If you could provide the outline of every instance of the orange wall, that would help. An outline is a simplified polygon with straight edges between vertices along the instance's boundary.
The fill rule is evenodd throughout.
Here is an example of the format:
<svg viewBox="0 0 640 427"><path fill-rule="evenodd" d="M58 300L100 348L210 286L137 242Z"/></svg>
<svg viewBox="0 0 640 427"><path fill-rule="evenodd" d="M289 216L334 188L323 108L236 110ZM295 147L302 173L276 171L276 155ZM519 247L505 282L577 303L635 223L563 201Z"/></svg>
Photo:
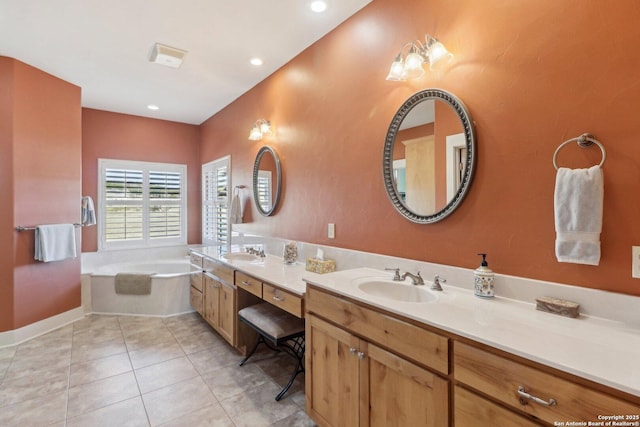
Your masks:
<svg viewBox="0 0 640 427"><path fill-rule="evenodd" d="M14 249L14 216L12 207L13 203L13 94L14 60L6 57L0 57L0 184L3 188L0 192L0 219L0 331L12 329L14 308L13 303L14 288L13 283Z"/></svg>
<svg viewBox="0 0 640 427"><path fill-rule="evenodd" d="M271 144L281 156L284 178L282 205L275 216L264 218L254 213L251 230L269 235L470 268L478 266L477 252L487 252L491 268L500 273L640 295L640 281L631 278L631 246L640 244L639 200L640 170L640 128L635 113L640 110L639 57L633 49L640 37L638 1L619 0L613 8L608 2L585 0L554 2L487 0L426 1L406 0L377 0L202 125L202 163L231 153L234 185L251 183L252 164L260 145ZM427 88L440 88L454 93L466 104L476 124L478 143L477 170L471 190L458 210L440 223L419 226L402 218L387 200L381 175L382 151L387 127L396 110L411 93ZM556 147L566 139L591 131L609 150L605 167L605 204L600 267L558 263L554 254L553 196L555 173L551 160ZM437 36L455 55L454 60L414 81L402 83L384 81L390 64L402 45L427 33ZM567 167L587 167L600 161L599 150L566 147L558 160ZM247 132L258 117L271 120L276 135L260 142L247 141ZM336 240L326 239L326 227L329 222L336 223Z"/></svg>
<svg viewBox="0 0 640 427"><path fill-rule="evenodd" d="M82 111L82 193L92 197L98 210L97 191L98 176L97 171L99 158L187 164L188 200L188 243L199 243L201 239L200 201L201 197L200 182L201 169L200 156L200 130L198 126L85 108ZM97 251L97 227L88 227L83 230L83 252Z"/></svg>
<svg viewBox="0 0 640 427"><path fill-rule="evenodd" d="M15 329L72 309L80 306L80 256L74 259L48 263L34 262L34 231L17 232L12 229L17 225L29 225L78 222L80 218L81 146L81 127L80 88L18 61L4 58L3 63L11 62L12 74L9 87L13 95L9 109L12 121L10 142L12 154L10 167L13 183L13 195L2 208L13 211L13 218L7 223L11 230L3 229L2 235L12 232L12 244L3 247L3 256L12 260L9 268L13 270L13 281L3 283L3 289L13 286L13 299L0 301L0 312L13 311L13 318L9 323L3 315L0 330ZM7 83L5 72L7 68L3 70L3 82Z"/></svg>

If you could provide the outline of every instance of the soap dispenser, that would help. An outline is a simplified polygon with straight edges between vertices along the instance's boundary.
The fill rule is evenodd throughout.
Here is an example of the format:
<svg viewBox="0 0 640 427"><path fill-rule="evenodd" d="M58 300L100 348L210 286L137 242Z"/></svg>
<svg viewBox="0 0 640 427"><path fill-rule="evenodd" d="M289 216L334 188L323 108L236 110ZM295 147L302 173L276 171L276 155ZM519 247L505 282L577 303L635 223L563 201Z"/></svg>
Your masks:
<svg viewBox="0 0 640 427"><path fill-rule="evenodd" d="M482 256L481 264L474 272L474 295L485 298L494 298L494 287L493 282L494 278L494 274L492 270L488 268L488 264L486 260L486 254L484 253L477 254Z"/></svg>

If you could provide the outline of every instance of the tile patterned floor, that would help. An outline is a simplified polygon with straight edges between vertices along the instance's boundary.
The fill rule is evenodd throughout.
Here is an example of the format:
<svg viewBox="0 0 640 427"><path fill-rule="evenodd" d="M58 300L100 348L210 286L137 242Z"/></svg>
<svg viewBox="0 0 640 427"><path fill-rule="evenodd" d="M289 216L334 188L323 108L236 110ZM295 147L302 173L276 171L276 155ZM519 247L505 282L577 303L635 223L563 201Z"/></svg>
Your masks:
<svg viewBox="0 0 640 427"><path fill-rule="evenodd" d="M289 356L268 351L257 352L243 368L237 365L242 358L195 313L165 319L145 317L91 315L82 320L19 345L0 349L0 426L108 426L185 426L256 427L263 426L302 427L315 425L304 413L304 375L299 375L294 385L279 403L273 399L286 382L293 367L293 360Z"/></svg>

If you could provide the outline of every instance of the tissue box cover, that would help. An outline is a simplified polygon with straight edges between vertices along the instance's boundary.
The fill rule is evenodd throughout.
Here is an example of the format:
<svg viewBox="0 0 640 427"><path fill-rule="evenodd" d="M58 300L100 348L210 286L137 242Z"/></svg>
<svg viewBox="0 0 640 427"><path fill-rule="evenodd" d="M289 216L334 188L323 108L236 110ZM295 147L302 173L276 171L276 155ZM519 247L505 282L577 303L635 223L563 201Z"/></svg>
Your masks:
<svg viewBox="0 0 640 427"><path fill-rule="evenodd" d="M320 260L313 258L306 258L306 270L312 272L322 274L335 271L335 260Z"/></svg>

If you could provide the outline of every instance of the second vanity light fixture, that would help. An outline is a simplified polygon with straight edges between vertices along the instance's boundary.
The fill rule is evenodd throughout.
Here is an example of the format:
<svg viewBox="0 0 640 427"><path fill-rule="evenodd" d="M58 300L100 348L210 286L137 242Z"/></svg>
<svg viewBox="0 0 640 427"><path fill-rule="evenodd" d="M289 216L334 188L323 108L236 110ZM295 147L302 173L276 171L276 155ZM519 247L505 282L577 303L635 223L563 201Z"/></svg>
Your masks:
<svg viewBox="0 0 640 427"><path fill-rule="evenodd" d="M390 81L403 81L420 77L424 74L423 64L430 63L430 70L435 63L445 58L449 60L454 56L444 47L442 43L430 35L426 34L424 44L418 40L405 44L394 60L391 66L390 71L386 79ZM403 53L408 46L409 48L405 57Z"/></svg>
<svg viewBox="0 0 640 427"><path fill-rule="evenodd" d="M271 125L270 121L263 119L258 119L255 123L250 132L248 140L258 141L262 139L264 135L271 133Z"/></svg>

